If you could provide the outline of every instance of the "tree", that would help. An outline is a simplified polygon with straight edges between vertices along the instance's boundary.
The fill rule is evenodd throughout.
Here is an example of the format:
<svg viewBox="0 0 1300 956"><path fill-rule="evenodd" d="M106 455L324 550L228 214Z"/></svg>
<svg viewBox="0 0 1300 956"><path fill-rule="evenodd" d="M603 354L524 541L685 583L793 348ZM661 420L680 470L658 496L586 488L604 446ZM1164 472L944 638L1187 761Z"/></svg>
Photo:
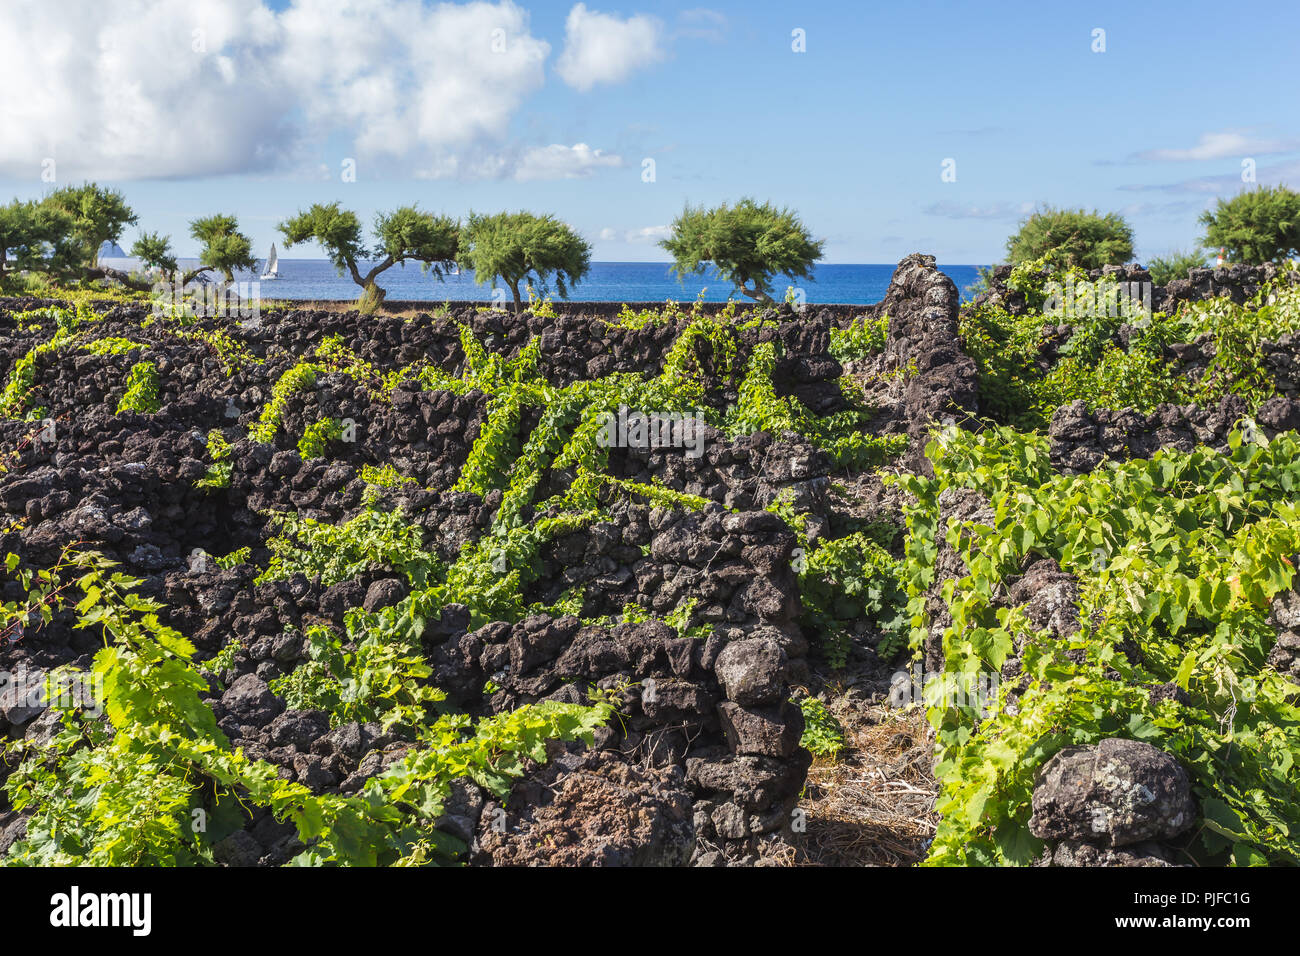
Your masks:
<svg viewBox="0 0 1300 956"><path fill-rule="evenodd" d="M117 242L126 224L135 224L138 218L126 203L122 193L88 182L78 186L67 186L54 191L46 200L50 206L67 214L71 220L70 236L80 253L80 264L88 269L97 268L100 247L107 241Z"/></svg>
<svg viewBox="0 0 1300 956"><path fill-rule="evenodd" d="M1218 199L1214 209L1202 212L1198 221L1206 227L1204 243L1209 248L1226 248L1228 261L1256 264L1288 258L1300 252L1300 194L1280 185L1247 190L1228 200Z"/></svg>
<svg viewBox="0 0 1300 956"><path fill-rule="evenodd" d="M238 230L237 219L232 216L219 214L192 220L190 224L190 234L203 245L199 257L200 267L185 274L182 280L182 286L201 273L215 271L222 273L225 283L233 282L235 269L252 269L255 265L250 238Z"/></svg>
<svg viewBox="0 0 1300 956"><path fill-rule="evenodd" d="M476 283L482 285L499 277L512 292L516 313L522 309L520 283L526 280L542 291L546 289L549 277L553 277L557 292L568 299L568 285L580 282L590 268L590 245L566 224L549 214L539 215L522 211L490 215L470 214L461 238L460 265L473 270Z"/></svg>
<svg viewBox="0 0 1300 956"><path fill-rule="evenodd" d="M178 268L177 260L171 249L170 239L158 233L143 232L129 249L130 255L140 260L146 268L158 267L167 281L171 282Z"/></svg>
<svg viewBox="0 0 1300 956"><path fill-rule="evenodd" d="M0 209L0 277L8 266L11 256L15 270L44 270L54 268L68 268L71 264L71 249L67 242L72 226L71 216L44 202L15 200Z"/></svg>
<svg viewBox="0 0 1300 956"><path fill-rule="evenodd" d="M823 255L823 241L813 239L794 212L787 208L778 208L767 202L760 204L749 198L743 198L732 207L726 204L710 209L687 206L672 224L670 237L659 244L674 257L674 270L680 277L690 274L702 274L709 262L742 294L757 301L771 302L770 287L773 276L786 275L793 279L811 277L813 264Z"/></svg>
<svg viewBox="0 0 1300 956"><path fill-rule="evenodd" d="M446 270L455 262L459 237L459 223L451 218L422 211L412 205L376 215L373 228L375 243L372 250L363 245L360 222L354 212L339 209L339 203L319 204L278 225L287 246L314 239L324 249L340 275L346 270L363 290L359 303L360 310L368 313L378 308L387 293L375 281L380 274L395 265L404 265L406 261L419 261L422 270L431 272L441 280ZM360 270L359 263L375 262L364 275Z"/></svg>
<svg viewBox="0 0 1300 956"><path fill-rule="evenodd" d="M1205 265L1205 256L1203 251L1187 251L1177 250L1165 256L1153 257L1150 261L1148 267L1154 285L1163 286L1176 279L1186 279L1190 269L1202 267Z"/></svg>
<svg viewBox="0 0 1300 956"><path fill-rule="evenodd" d="M1114 213L1102 215L1095 211L1061 209L1045 206L1032 214L1020 224L1018 231L1007 240L1006 247L1010 263L1016 265L1046 256L1058 266L1091 269L1129 261L1133 255L1131 226L1119 215Z"/></svg>

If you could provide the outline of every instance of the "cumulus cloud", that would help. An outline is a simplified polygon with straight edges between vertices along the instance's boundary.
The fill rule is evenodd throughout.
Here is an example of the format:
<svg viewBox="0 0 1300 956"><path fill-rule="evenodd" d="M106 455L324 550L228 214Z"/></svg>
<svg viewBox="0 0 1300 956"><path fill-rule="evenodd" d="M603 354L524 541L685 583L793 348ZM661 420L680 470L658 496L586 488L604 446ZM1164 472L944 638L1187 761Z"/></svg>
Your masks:
<svg viewBox="0 0 1300 956"><path fill-rule="evenodd" d="M656 225L628 231L626 238L630 242L656 242L668 238L671 234L671 227L667 225Z"/></svg>
<svg viewBox="0 0 1300 956"><path fill-rule="evenodd" d="M156 0L74 0L56 5L38 0L17 0L8 4L0 28L0 73L5 93L0 112L4 133L0 140L0 171L15 178L39 177L44 160L53 159L59 180L79 175L119 178L200 175L264 168L278 162L294 145L293 133L280 128L286 116L267 95L273 87L274 64L269 61L281 36L278 21L258 0L198 0L185 4Z"/></svg>
<svg viewBox="0 0 1300 956"><path fill-rule="evenodd" d="M503 136L508 121L526 96L542 85L549 44L528 34L528 13L510 2L426 5L418 0L369 0L361 5L337 0L297 0L279 19L284 33L277 60L285 83L310 126L324 125L353 131L358 151L366 155L402 157L417 151L461 146Z"/></svg>
<svg viewBox="0 0 1300 956"><path fill-rule="evenodd" d="M662 44L663 28L659 20L641 14L623 20L614 15L591 11L581 2L571 9L566 22L566 42L556 67L562 79L577 90L586 92L596 85L621 82L637 70L662 60L665 54Z"/></svg>
<svg viewBox="0 0 1300 956"><path fill-rule="evenodd" d="M0 25L0 75L5 93L0 110L0 176L37 179L47 158L55 161L58 182L86 177L110 180L178 178L296 169L306 176L337 175L342 159L355 159L362 177L377 168L434 177L543 179L581 177L623 161L587 144L521 147L510 144L509 125L528 97L543 85L550 44L531 34L528 12L509 0L429 4L419 0L293 0L280 12L260 0L72 0L56 5L43 0L12 0Z"/></svg>
<svg viewBox="0 0 1300 956"><path fill-rule="evenodd" d="M656 242L671 236L671 228L667 225L657 225L630 229L618 229L611 227L604 227L597 236L604 241L612 241L619 240L629 243L645 243Z"/></svg>
<svg viewBox="0 0 1300 956"><path fill-rule="evenodd" d="M1287 141L1256 138L1239 129L1205 133L1200 136L1196 145L1187 148L1157 149L1138 153L1136 158L1140 160L1174 162L1213 160L1290 152L1300 148L1300 141L1293 140Z"/></svg>
<svg viewBox="0 0 1300 956"><path fill-rule="evenodd" d="M522 181L543 179L547 180L590 177L597 169L623 166L623 161L620 156L606 153L599 149L593 149L585 143L579 143L572 146L557 144L541 147L533 147L524 152L513 172L513 178Z"/></svg>

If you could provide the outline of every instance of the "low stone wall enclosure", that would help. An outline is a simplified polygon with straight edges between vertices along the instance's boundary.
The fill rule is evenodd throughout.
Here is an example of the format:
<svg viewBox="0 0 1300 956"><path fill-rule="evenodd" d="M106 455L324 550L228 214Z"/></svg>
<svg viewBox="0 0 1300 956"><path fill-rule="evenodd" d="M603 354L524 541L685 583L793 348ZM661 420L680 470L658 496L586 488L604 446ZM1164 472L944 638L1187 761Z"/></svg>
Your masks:
<svg viewBox="0 0 1300 956"><path fill-rule="evenodd" d="M378 377L420 361L451 377L468 367L463 328L492 356L512 361L537 339L536 375L554 389L630 373L658 376L691 318L621 328L607 304L560 305L558 316L512 315L465 305L411 317L367 316L308 308L268 311L253 328L201 320L198 330L224 328L250 360L233 364L208 339L175 334L141 307L116 304L95 324L96 338L129 338L158 372L158 411L115 413L125 389L122 355L67 348L36 352L29 409L42 408L39 418L0 420L0 548L33 569L52 566L70 543L100 552L142 581L137 592L162 603L161 619L192 640L200 663L237 644L204 699L229 743L317 793L355 794L418 743L374 721L337 721L323 709L291 709L271 685L307 664L312 627L344 628L350 608L376 612L401 605L416 585L397 568L373 566L331 584L302 573L258 582L273 553L276 512L341 525L369 508L417 527L422 550L448 566L494 527L509 488L477 492L457 487L477 441L496 425L493 395L406 379L382 396L352 373L322 372L312 388L285 394L276 383L331 335ZM806 721L796 700L824 664L806 618L795 561L799 536L769 505L793 499L823 532L846 521L827 488L848 478L813 441L795 432L729 435L706 424L698 458L675 448L610 448L606 479L699 499L696 507L607 494L595 521L541 542L517 598L527 613L484 623L466 603L445 603L425 622L419 650L447 710L481 718L545 700L585 704L594 688L617 699L620 713L587 744L556 745L502 797L459 780L439 827L466 844L463 860L475 865L753 865L792 834L812 756L800 743ZM764 342L778 345L774 390L821 417L842 411L844 366L831 352L831 331L887 315L888 334L866 397L877 407L867 431L906 438L906 451L889 468L926 472L925 446L937 423L982 428L977 363L961 349L959 291L928 255L902 260L883 301L869 307L772 308L763 322L740 328L732 367L742 369ZM1116 739L1060 752L1043 770L1030 829L1055 863L1164 863L1163 844L1199 814L1184 770L1173 757L1143 742ZM1050 422L1051 466L1063 474L1087 473L1104 461L1148 457L1161 448L1224 447L1245 406L1228 399L1219 408L1163 407L1153 414L1062 406ZM21 639L0 644L0 670L22 677L0 690L0 737L48 739L59 718L21 691L60 665L88 668L104 640L63 611ZM213 847L216 863L281 866L305 848L293 826L253 807L241 826ZM1063 634L1077 630L1077 582L1049 560L999 599ZM1218 295L1242 301L1273 276L1270 267L1200 270L1155 292L1155 309ZM1290 337L1268 346L1280 391L1257 415L1269 435L1300 426L1300 351ZM53 319L12 319L49 302L0 299L0 363L10 372L54 333ZM1300 617L1290 603L1277 606L1275 666L1294 675L1300 665ZM929 609L933 635L950 619L940 594L944 581L968 572L959 554L940 540ZM736 379L702 351L703 406L722 412L738 400ZM299 438L326 417L354 425L354 440L331 442L326 456L304 457ZM538 520L537 502L564 491L575 472L559 465L540 469L538 492L519 520ZM0 855L25 836L29 816L0 795ZM939 515L974 520L988 508L976 495L947 494ZM214 429L228 441L225 487L207 487ZM978 301L1023 307L996 269ZM524 409L509 454L517 455L548 409ZM271 402L279 402L279 428L269 442L248 437ZM408 481L378 488L362 474L389 465ZM1208 360L1203 342L1175 357L1189 371ZM942 641L924 647L926 667L943 669ZM580 592L581 610L539 613ZM34 423L54 422L53 440L32 440ZM1141 808L1123 802L1137 786L1154 794ZM4 600L26 599L18 580L5 579ZM1122 281L1150 281L1144 270L1113 268ZM666 623L684 605L693 631ZM244 550L246 558L223 567L211 558ZM648 611L648 620L621 620L631 604ZM1098 807L1109 808L1102 831L1092 825ZM0 763L0 784L15 769Z"/></svg>

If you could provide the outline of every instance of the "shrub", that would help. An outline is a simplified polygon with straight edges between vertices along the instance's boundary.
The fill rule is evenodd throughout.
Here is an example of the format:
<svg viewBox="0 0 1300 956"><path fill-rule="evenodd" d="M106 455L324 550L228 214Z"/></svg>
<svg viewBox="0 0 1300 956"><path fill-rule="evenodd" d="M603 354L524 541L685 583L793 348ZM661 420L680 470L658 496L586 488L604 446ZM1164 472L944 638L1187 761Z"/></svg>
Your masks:
<svg viewBox="0 0 1300 956"><path fill-rule="evenodd" d="M1021 223L1017 233L1008 238L1006 245L1009 262L1014 265L1046 256L1057 265L1064 267L1076 266L1085 270L1129 261L1133 255L1131 226L1116 213L1101 214L1094 211L1059 209L1046 206L1037 210Z"/></svg>
<svg viewBox="0 0 1300 956"><path fill-rule="evenodd" d="M680 276L703 273L709 263L744 296L771 304L771 281L779 274L792 278L811 278L813 264L822 257L824 242L814 239L792 210L744 198L732 206L725 204L709 209L687 206L671 225L672 235L659 243L674 258L674 271Z"/></svg>
<svg viewBox="0 0 1300 956"><path fill-rule="evenodd" d="M1189 270L1205 266L1205 256L1203 252L1177 250L1163 257L1153 257L1148 264L1153 283L1158 286L1163 286L1176 279L1187 279Z"/></svg>
<svg viewBox="0 0 1300 956"><path fill-rule="evenodd" d="M552 215L519 212L482 215L471 213L462 235L462 243L458 258L462 266L473 271L476 283L482 285L500 276L512 293L516 312L522 310L521 283L528 283L544 294L549 280L553 280L557 291L564 298L568 298L568 285L578 283L586 274L590 265L590 245L570 227Z"/></svg>
<svg viewBox="0 0 1300 956"><path fill-rule="evenodd" d="M1300 194L1281 185L1247 190L1230 199L1217 199L1214 210L1204 210L1198 221L1206 227L1204 246L1226 248L1228 261L1258 264L1286 259L1300 252Z"/></svg>

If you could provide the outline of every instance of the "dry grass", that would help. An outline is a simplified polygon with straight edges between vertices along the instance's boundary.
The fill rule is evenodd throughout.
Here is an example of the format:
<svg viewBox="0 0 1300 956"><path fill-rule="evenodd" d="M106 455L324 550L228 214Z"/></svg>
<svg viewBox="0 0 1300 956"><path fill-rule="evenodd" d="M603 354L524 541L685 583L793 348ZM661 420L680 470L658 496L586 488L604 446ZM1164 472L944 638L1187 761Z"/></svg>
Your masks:
<svg viewBox="0 0 1300 956"><path fill-rule="evenodd" d="M939 818L933 811L938 787L931 771L933 762L933 736L921 708L900 712L877 706L850 710L841 699L829 705L844 727L846 747L835 761L819 757L809 771L804 799L799 804L807 813L806 833L792 835L771 860L786 865L859 866L909 866L922 860Z"/></svg>

